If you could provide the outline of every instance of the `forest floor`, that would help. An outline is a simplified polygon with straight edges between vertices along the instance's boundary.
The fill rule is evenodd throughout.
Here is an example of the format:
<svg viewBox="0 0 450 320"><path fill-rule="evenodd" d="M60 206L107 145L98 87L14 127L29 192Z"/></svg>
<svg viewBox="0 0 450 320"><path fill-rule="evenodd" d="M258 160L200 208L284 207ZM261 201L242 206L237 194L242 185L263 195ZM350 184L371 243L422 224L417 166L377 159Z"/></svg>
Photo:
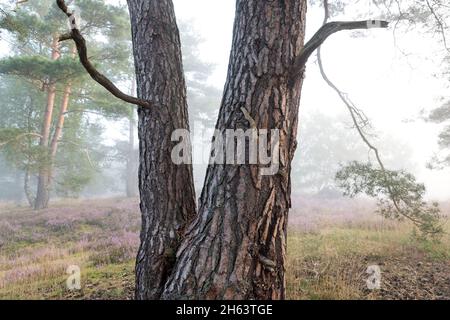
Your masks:
<svg viewBox="0 0 450 320"><path fill-rule="evenodd" d="M447 233L439 242L418 240L409 224L390 221L379 217L373 212L373 208L361 202L296 199L293 207L300 208L291 212L288 241L287 292L289 299L450 299L450 224L448 219L445 226ZM0 299L132 299L134 283L134 258L139 242L138 238L140 219L137 199L102 199L100 200L66 201L53 203L51 208L36 212L26 208L19 208L8 205L0 205ZM68 291L66 284L68 267L74 265L79 266L81 271L81 291ZM381 272L380 289L369 290L366 282L370 275L366 270L371 266L377 266ZM450 209L448 205L443 210L449 215Z"/></svg>

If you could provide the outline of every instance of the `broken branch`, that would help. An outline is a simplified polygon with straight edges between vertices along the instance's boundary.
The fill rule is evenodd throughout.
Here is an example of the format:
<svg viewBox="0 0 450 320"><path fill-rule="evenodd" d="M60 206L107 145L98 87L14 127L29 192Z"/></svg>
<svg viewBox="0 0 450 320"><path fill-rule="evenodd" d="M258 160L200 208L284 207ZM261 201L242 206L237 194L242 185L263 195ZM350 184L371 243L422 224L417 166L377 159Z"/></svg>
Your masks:
<svg viewBox="0 0 450 320"><path fill-rule="evenodd" d="M79 58L81 63L91 77L93 79L116 97L126 102L146 108L149 108L153 105L148 101L128 95L123 92L118 88L105 76L96 69L89 60L87 53L86 41L85 39L76 25L74 13L69 11L64 0L56 0L58 6L66 15L69 19L71 24L71 32L60 36L58 41L63 41L72 39L75 43L77 48Z"/></svg>
<svg viewBox="0 0 450 320"><path fill-rule="evenodd" d="M340 31L347 30L365 29L376 28L388 28L389 22L381 20L366 20L364 21L350 21L352 22L338 21L325 23L304 46L300 54L296 59L294 63L294 68L295 72L294 76L301 74L309 58L314 51L320 47L329 36Z"/></svg>

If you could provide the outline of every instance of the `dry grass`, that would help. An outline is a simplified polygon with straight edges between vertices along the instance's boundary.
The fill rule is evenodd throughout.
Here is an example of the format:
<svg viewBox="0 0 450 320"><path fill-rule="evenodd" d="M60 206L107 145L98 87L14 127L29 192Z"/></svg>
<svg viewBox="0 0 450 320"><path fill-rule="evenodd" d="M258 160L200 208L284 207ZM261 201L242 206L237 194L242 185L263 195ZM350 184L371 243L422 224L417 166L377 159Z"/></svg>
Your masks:
<svg viewBox="0 0 450 320"><path fill-rule="evenodd" d="M293 299L420 299L435 299L450 298L450 239L447 233L440 242L418 240L414 235L412 226L406 222L401 223L384 219L374 214L372 205L361 202L353 202L351 207L347 204L317 202L305 199L303 209L296 213L291 221L288 242L287 288L288 298ZM381 290L368 290L366 281L370 275L366 273L368 266L377 265L381 270ZM429 281L423 274L438 270L442 273L434 276L436 282L421 283L422 278ZM401 283L409 285L402 294L397 294L403 288L396 288L392 282L399 277ZM444 212L447 216L450 212L448 206L444 206ZM447 220L445 230L450 233L450 224ZM410 270L409 274L401 274L400 270Z"/></svg>
<svg viewBox="0 0 450 320"><path fill-rule="evenodd" d="M114 299L130 298L133 285L133 261L138 244L139 212L136 200L111 199L96 201L74 201L57 203L49 209L36 212L26 209L3 207L0 216L0 299L65 299L70 298L97 299L101 298ZM83 290L76 292L66 291L67 268L72 265L80 266L82 273Z"/></svg>
<svg viewBox="0 0 450 320"><path fill-rule="evenodd" d="M295 206L302 209L291 213L288 243L287 290L289 299L379 299L450 298L450 240L447 235L440 243L418 241L412 236L410 224L386 221L373 213L373 206L365 202L339 200L334 202L319 200L299 199ZM50 209L37 212L24 208L16 208L10 205L0 205L0 299L131 299L134 285L134 257L138 244L138 234L140 221L137 200L104 199L82 201L66 201L54 204ZM71 265L77 265L81 267L82 291L69 292L66 288L66 268ZM382 290L368 291L365 282L368 276L365 271L369 265L379 265L383 275ZM445 227L450 231L450 224Z"/></svg>

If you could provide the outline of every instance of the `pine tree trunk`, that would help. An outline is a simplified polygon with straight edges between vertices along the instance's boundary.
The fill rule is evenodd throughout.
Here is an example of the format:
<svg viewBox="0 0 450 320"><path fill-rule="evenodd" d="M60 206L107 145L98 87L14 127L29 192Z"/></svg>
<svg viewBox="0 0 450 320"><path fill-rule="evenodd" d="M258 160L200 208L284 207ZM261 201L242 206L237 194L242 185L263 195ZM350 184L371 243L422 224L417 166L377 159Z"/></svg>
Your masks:
<svg viewBox="0 0 450 320"><path fill-rule="evenodd" d="M68 109L71 92L72 86L70 82L64 87L63 97L60 108L57 121L55 131L51 142L49 156L48 172L47 183L47 189L50 189L52 183L53 177L54 172L53 171L60 138L61 138L65 120L66 113Z"/></svg>
<svg viewBox="0 0 450 320"><path fill-rule="evenodd" d="M132 29L132 36L137 80L137 93L140 98L152 101L156 106L150 110L140 108L138 129L140 145L139 187L140 191L142 219L141 242L137 258L136 273L136 299L158 299L160 295L167 277L173 266L176 252L187 223L192 220L196 212L195 195L191 165L175 165L171 159L171 152L175 144L171 139L172 132L176 129L188 129L188 117L186 97L186 88L182 65L179 34L175 19L173 4L171 0L128 0Z"/></svg>
<svg viewBox="0 0 450 320"><path fill-rule="evenodd" d="M51 144L50 149L50 162L53 163L55 159L58 147L58 143L62 135L65 119L65 115L68 109L72 86L70 82L64 87L63 99L62 99L55 130Z"/></svg>
<svg viewBox="0 0 450 320"><path fill-rule="evenodd" d="M34 207L35 203L36 202L32 192L29 185L30 183L30 175L29 168L27 167L24 174L24 190L26 198L30 206L30 207Z"/></svg>
<svg viewBox="0 0 450 320"><path fill-rule="evenodd" d="M34 207L37 210L45 208L48 206L49 196L48 175L49 177L49 152L48 152L50 136L50 132L55 101L56 91L56 86L52 79L49 78L47 98L47 103L42 126L40 143L41 151L43 154L39 172L37 190ZM56 60L60 58L58 36L54 34L53 38L51 59Z"/></svg>
<svg viewBox="0 0 450 320"><path fill-rule="evenodd" d="M189 229L177 255L177 261L171 276L165 287L163 298L172 299L285 299L285 274L287 222L290 205L291 183L290 179L291 163L296 147L298 111L302 82L302 77L292 78L292 65L303 46L305 26L306 0L267 1L255 0L237 0L232 49L227 80L217 126L220 130L241 128L245 130L251 126L242 109L246 109L259 129L280 129L280 168L278 174L271 176L262 176L258 165L214 165L209 167L200 201L199 214Z"/></svg>
<svg viewBox="0 0 450 320"><path fill-rule="evenodd" d="M66 114L69 107L70 96L72 91L72 84L70 80L69 80L64 89L63 96L56 124L55 132L54 132L50 147L49 168L48 167L47 189L50 189L52 183L54 171L54 165L58 148L59 141L62 135ZM73 46L72 51L72 58L75 59L76 55L76 48L77 47Z"/></svg>

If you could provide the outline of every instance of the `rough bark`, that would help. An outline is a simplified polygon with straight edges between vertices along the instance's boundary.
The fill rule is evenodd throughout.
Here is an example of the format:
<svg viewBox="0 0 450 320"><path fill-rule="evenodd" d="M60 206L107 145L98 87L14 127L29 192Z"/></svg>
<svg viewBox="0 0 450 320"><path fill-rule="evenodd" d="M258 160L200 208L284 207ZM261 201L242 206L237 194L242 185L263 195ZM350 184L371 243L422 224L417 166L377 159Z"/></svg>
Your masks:
<svg viewBox="0 0 450 320"><path fill-rule="evenodd" d="M170 299L279 299L285 298L286 229L290 204L291 183L290 179L291 163L296 146L298 111L302 82L302 74L292 78L292 68L303 47L306 6L306 0L272 1L238 0L235 20L233 41L227 81L216 127L222 131L226 129L248 129L252 124L261 129L280 129L280 171L274 176L261 176L258 165L214 165L209 167L199 205L199 214L189 229L177 255L177 263L165 287L163 298Z"/></svg>
<svg viewBox="0 0 450 320"><path fill-rule="evenodd" d="M56 91L56 84L49 78L47 89L47 102L41 132L41 137L40 142L41 152L46 155L48 154L50 136L50 132L55 101ZM48 184L49 168L48 164L49 158L44 156L39 171L37 189L34 207L37 210L45 208L48 206L49 196L49 188ZM58 36L54 35L53 37L51 58L56 61L60 56Z"/></svg>
<svg viewBox="0 0 450 320"><path fill-rule="evenodd" d="M138 126L140 151L139 186L140 191L142 219L141 242L137 257L136 270L136 299L159 299L167 277L173 267L176 252L187 223L192 220L196 213L195 195L191 165L175 165L171 159L171 151L176 143L170 141L172 132L176 129L188 129L188 118L185 81L182 66L179 32L176 23L172 0L128 0L132 29L132 35L137 81L137 92L139 99L152 102L153 108L140 108L138 113L139 121Z"/></svg>

